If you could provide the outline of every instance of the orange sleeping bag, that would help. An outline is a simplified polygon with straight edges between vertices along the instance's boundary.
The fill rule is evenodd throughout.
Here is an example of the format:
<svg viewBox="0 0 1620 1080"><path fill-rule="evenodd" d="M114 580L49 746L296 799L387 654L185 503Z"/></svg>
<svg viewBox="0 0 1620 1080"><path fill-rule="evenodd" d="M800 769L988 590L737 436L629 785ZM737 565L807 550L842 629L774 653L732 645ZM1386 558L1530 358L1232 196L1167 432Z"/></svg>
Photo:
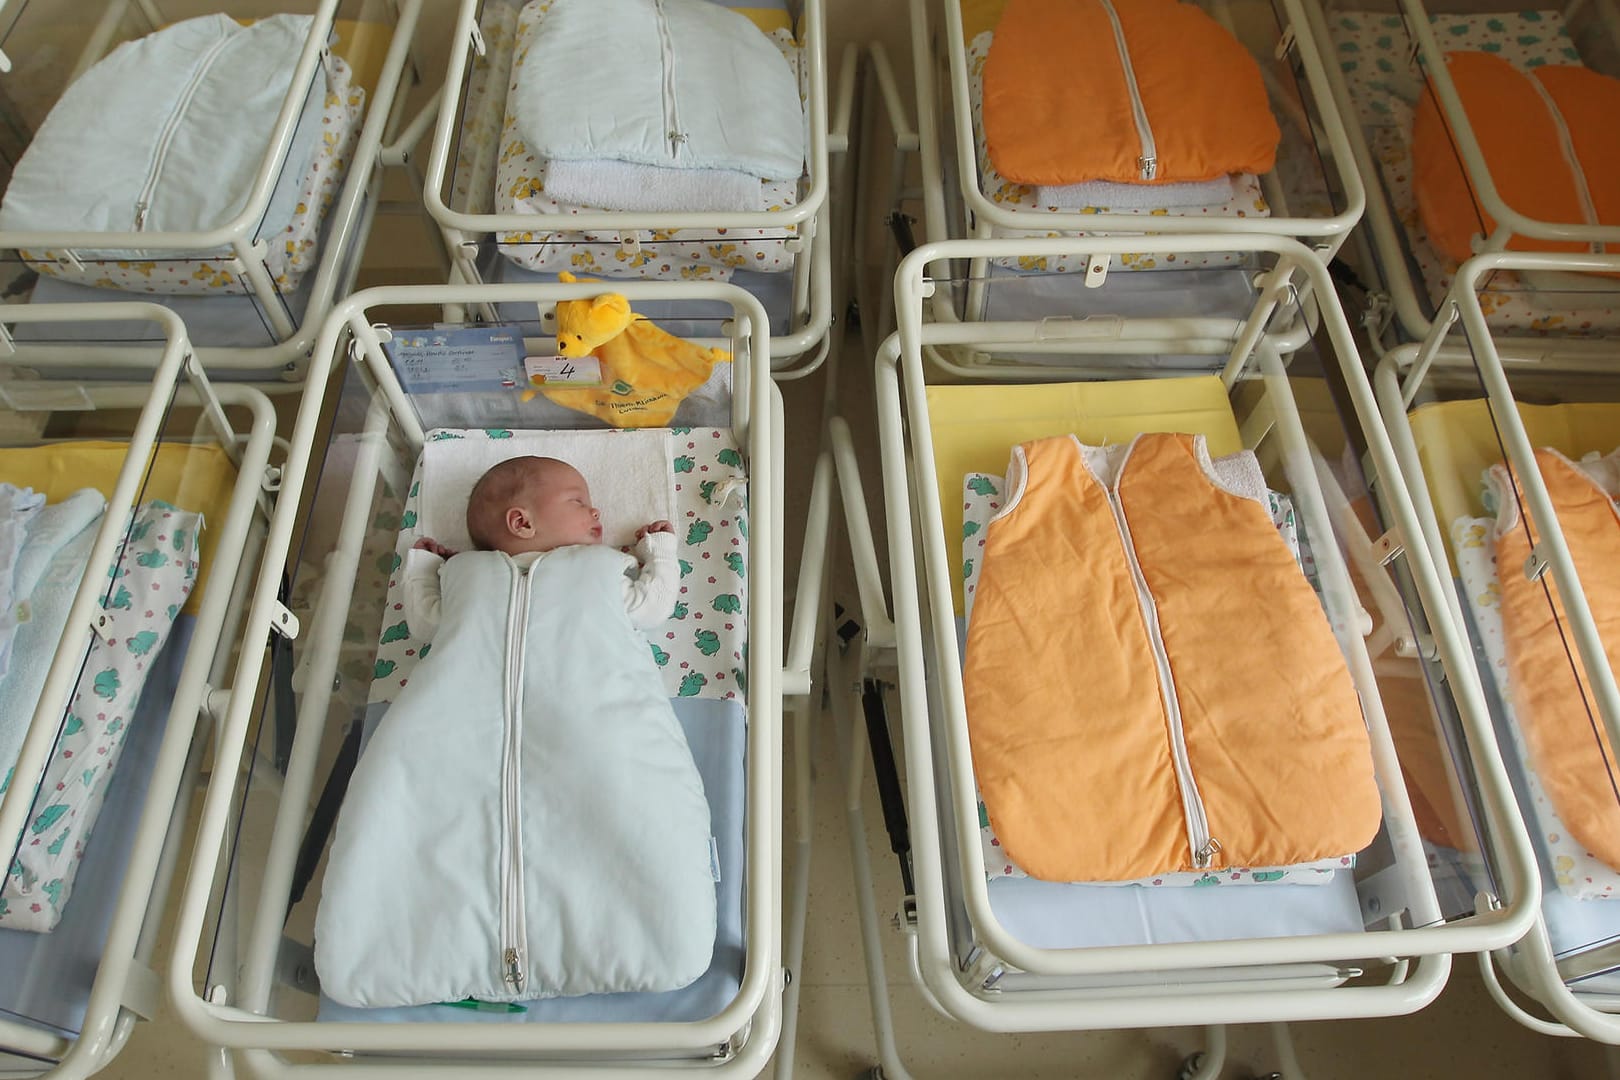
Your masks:
<svg viewBox="0 0 1620 1080"><path fill-rule="evenodd" d="M1551 574L1532 582L1522 572L1533 543L1534 524L1518 515L1515 499L1504 498L1504 519L1497 527L1496 552L1505 641L1514 702L1538 778L1569 834L1608 866L1620 870L1620 808L1610 776L1620 778L1620 762L1606 738L1594 700L1582 690L1589 684ZM1536 457L1611 668L1620 670L1620 519L1610 498L1557 451L1538 448ZM1502 465L1494 468L1498 489L1505 490Z"/></svg>
<svg viewBox="0 0 1620 1080"><path fill-rule="evenodd" d="M1459 51L1447 54L1447 70L1456 87L1498 194L1513 210L1539 221L1620 226L1620 81L1576 65L1545 65L1528 73L1493 53ZM1475 236L1489 236L1498 225L1480 204L1456 151L1451 132L1431 89L1425 89L1415 113L1413 139L1413 183L1419 216L1433 246L1447 259L1458 264L1473 255ZM1510 250L1587 253L1592 246L1581 242L1538 239L1514 235L1507 244Z"/></svg>
<svg viewBox="0 0 1620 1080"><path fill-rule="evenodd" d="M1127 183L1208 181L1232 173L1265 174L1272 169L1280 136L1257 63L1230 34L1197 6L1172 0L1009 0L997 26L983 71L982 121L990 158L1000 176L1023 185L1062 185L1098 180Z"/></svg>
<svg viewBox="0 0 1620 1080"><path fill-rule="evenodd" d="M1363 850L1380 828L1381 804L1358 697L1323 610L1262 505L1215 483L1202 441L1191 435L1148 434L1133 442L1111 478L1099 473L1094 449L1066 436L1026 444L1015 451L1008 507L987 526L984 559L968 632L963 678L974 773L993 828L1010 859L1034 877L1059 881L1121 881L1175 871L1297 864Z"/></svg>

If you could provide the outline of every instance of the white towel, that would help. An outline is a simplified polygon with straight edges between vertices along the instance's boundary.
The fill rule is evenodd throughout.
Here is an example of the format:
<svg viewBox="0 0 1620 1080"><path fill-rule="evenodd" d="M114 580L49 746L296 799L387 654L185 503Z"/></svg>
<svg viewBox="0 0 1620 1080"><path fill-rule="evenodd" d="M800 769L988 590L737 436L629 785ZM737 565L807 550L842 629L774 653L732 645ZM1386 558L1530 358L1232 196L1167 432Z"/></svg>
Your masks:
<svg viewBox="0 0 1620 1080"><path fill-rule="evenodd" d="M85 488L62 502L42 509L32 521L28 537L17 562L16 584L26 610L14 638L10 670L0 682L0 781L8 778L32 720L51 665L60 645L71 605L85 571L105 505L102 495ZM88 649L90 635L88 625L69 647ZM66 709L72 686L54 708Z"/></svg>
<svg viewBox="0 0 1620 1080"><path fill-rule="evenodd" d="M456 551L473 549L465 522L469 493L479 477L493 465L511 458L530 455L558 458L578 469L590 487L593 503L601 512L605 544L622 548L634 542L635 529L656 520L675 520L674 498L667 429L635 431L511 431L508 437L484 437L484 432L430 431L423 453L418 535L431 537Z"/></svg>
<svg viewBox="0 0 1620 1080"><path fill-rule="evenodd" d="M655 212L751 212L765 209L760 178L733 170L669 168L623 161L599 160L553 160L545 162L542 183L547 197L561 202L612 210Z"/></svg>
<svg viewBox="0 0 1620 1080"><path fill-rule="evenodd" d="M45 497L29 488L20 488L8 483L0 483L0 678L8 669L13 640L18 623L16 606L19 598L14 588L16 564L25 542L30 519L45 503Z"/></svg>
<svg viewBox="0 0 1620 1080"><path fill-rule="evenodd" d="M1142 184L1091 181L1068 185L1035 187L1035 195L1038 205L1063 209L1162 209L1221 206L1234 198L1234 185L1230 176L1222 176L1210 181Z"/></svg>

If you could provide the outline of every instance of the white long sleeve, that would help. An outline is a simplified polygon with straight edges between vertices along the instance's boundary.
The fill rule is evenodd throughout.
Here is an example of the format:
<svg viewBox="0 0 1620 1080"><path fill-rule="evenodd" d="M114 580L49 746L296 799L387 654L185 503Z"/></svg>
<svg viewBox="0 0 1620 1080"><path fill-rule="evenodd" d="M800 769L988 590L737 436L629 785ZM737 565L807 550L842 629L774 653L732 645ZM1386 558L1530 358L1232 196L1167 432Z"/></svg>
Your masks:
<svg viewBox="0 0 1620 1080"><path fill-rule="evenodd" d="M649 533L636 545L642 564L638 577L625 579L625 598L626 610L633 625L640 629L651 629L670 617L678 594L680 576L677 556L677 537L672 533Z"/></svg>
<svg viewBox="0 0 1620 1080"><path fill-rule="evenodd" d="M404 568L404 599L407 620L412 636L425 641L433 637L440 622L441 602L440 571L445 562L443 558L427 550L412 548L407 553Z"/></svg>

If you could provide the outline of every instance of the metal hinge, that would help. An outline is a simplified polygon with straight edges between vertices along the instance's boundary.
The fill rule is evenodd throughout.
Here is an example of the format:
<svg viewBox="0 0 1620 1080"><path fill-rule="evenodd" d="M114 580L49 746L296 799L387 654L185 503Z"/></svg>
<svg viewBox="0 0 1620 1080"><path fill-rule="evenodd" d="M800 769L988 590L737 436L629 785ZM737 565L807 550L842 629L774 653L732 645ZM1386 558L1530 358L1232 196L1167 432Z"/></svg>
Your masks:
<svg viewBox="0 0 1620 1080"><path fill-rule="evenodd" d="M1374 556L1378 559L1381 566L1387 566L1404 552L1404 544L1400 537L1398 529L1390 529L1373 541L1371 546Z"/></svg>
<svg viewBox="0 0 1620 1080"><path fill-rule="evenodd" d="M299 620L281 601L276 600L272 612L272 630L289 640L296 640L300 627Z"/></svg>

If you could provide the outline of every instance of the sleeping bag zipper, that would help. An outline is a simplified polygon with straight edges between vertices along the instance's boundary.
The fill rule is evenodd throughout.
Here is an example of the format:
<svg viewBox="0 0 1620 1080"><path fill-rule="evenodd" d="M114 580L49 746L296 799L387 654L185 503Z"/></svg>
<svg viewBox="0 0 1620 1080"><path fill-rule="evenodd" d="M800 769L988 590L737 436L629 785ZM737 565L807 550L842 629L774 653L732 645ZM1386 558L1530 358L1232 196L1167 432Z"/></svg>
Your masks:
<svg viewBox="0 0 1620 1080"><path fill-rule="evenodd" d="M505 676L503 699L503 764L501 784L501 809L502 831L500 968L502 980L513 994L522 992L525 984L526 923L521 824L521 765L525 643L531 592L529 573L507 558L513 575L509 600L503 669Z"/></svg>
<svg viewBox="0 0 1620 1080"><path fill-rule="evenodd" d="M662 92L666 133L672 161L678 157L680 149L686 142L686 134L681 130L676 98L675 77L675 56L663 0L654 0L654 14L659 36L662 70Z"/></svg>
<svg viewBox="0 0 1620 1080"><path fill-rule="evenodd" d="M1140 152L1137 162L1140 181L1153 181L1157 175L1157 160L1155 139L1149 122L1136 78L1125 33L1117 11L1110 0L1099 0L1111 23L1140 145Z"/></svg>
<svg viewBox="0 0 1620 1080"><path fill-rule="evenodd" d="M1140 610L1156 665L1159 685L1168 723L1173 761L1180 791L1193 865L1195 869L1206 869L1222 846L1211 835L1205 807L1194 778L1187 749L1181 712L1156 607L1137 556L1117 486L1103 484L1135 587Z"/></svg>
<svg viewBox="0 0 1620 1080"><path fill-rule="evenodd" d="M153 195L156 190L167 156L186 110L212 65L234 36L226 33L205 51L186 86L176 101L159 136L147 177L135 205L135 231L143 231Z"/></svg>
<svg viewBox="0 0 1620 1080"><path fill-rule="evenodd" d="M1527 78L1541 97L1552 119L1559 141L1562 155L1573 179L1585 224L1594 226L1600 224L1586 175L1576 152L1567 124L1554 99L1541 80L1532 72ZM1602 254L1605 249L1602 242L1592 242L1588 246L1592 253Z"/></svg>

